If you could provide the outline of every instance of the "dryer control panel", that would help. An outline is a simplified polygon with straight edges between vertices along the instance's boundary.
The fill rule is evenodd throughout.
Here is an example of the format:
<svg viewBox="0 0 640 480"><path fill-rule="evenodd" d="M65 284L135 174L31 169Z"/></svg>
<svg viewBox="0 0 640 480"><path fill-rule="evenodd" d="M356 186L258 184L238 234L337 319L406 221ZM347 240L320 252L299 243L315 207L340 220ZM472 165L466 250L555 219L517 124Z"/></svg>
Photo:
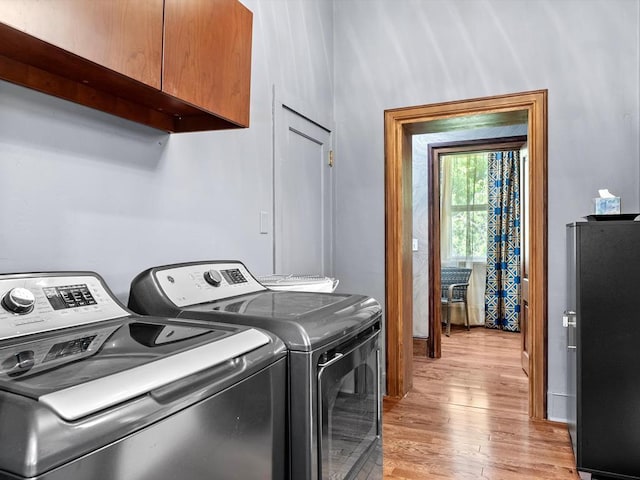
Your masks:
<svg viewBox="0 0 640 480"><path fill-rule="evenodd" d="M84 273L75 275L33 274L0 275L0 339L4 339L121 317L130 315L109 293L96 274Z"/></svg>
<svg viewBox="0 0 640 480"><path fill-rule="evenodd" d="M243 264L238 262L205 262L194 264L187 264L164 269L158 269L155 273L155 277L161 289L168 299L178 307L182 307L220 300L242 295L267 290L249 272Z"/></svg>

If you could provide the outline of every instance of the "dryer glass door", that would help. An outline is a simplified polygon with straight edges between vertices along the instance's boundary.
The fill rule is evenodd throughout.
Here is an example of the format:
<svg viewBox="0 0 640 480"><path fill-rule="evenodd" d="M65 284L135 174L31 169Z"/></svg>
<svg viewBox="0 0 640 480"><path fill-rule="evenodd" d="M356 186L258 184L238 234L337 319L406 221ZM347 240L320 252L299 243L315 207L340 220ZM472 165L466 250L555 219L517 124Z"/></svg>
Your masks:
<svg viewBox="0 0 640 480"><path fill-rule="evenodd" d="M318 370L319 452L319 479L345 479L355 475L373 452L379 440L381 432L381 411L379 361L380 354L377 342L379 330L364 338L331 352L321 357Z"/></svg>

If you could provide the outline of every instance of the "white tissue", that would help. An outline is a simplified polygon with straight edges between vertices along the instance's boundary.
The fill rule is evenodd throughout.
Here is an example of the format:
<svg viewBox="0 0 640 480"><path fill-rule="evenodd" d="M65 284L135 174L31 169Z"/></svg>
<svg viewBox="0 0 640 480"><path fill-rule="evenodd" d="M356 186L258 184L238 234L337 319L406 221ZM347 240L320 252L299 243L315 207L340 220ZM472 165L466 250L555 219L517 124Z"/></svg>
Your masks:
<svg viewBox="0 0 640 480"><path fill-rule="evenodd" d="M613 198L616 196L612 194L611 194L608 189L600 189L598 190L600 198Z"/></svg>

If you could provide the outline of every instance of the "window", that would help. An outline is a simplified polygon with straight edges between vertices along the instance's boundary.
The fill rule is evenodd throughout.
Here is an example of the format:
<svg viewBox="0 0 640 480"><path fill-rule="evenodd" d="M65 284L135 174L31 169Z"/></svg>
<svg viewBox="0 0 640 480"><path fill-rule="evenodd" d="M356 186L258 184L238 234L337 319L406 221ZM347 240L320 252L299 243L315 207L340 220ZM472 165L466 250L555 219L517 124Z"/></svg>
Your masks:
<svg viewBox="0 0 640 480"><path fill-rule="evenodd" d="M441 249L442 261L453 263L459 261L482 261L486 260L487 238L487 215L488 201L487 178L487 152L472 152L470 153L457 153L441 155Z"/></svg>

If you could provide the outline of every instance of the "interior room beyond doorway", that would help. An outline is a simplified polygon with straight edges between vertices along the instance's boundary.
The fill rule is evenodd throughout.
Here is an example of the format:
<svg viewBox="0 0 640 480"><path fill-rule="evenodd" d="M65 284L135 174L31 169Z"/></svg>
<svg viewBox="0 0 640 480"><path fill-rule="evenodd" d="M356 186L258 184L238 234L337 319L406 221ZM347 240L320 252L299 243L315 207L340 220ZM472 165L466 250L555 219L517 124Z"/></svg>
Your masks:
<svg viewBox="0 0 640 480"><path fill-rule="evenodd" d="M414 135L412 139L413 225L412 243L413 257L413 327L414 345L425 350L430 333L429 300L429 245L436 240L441 242L441 266L468 268L472 270L469 281L467 310L462 303L453 304L450 310L452 323L466 323L465 309L469 314L469 325L484 325L484 288L486 277L487 215L487 151L515 148L526 141L527 126L525 117L523 123L512 125L456 130ZM428 193L436 181L440 198L437 206L444 215L439 215L439 241L429 229L430 206ZM436 356L431 348L430 356ZM448 159L448 164L440 159Z"/></svg>

